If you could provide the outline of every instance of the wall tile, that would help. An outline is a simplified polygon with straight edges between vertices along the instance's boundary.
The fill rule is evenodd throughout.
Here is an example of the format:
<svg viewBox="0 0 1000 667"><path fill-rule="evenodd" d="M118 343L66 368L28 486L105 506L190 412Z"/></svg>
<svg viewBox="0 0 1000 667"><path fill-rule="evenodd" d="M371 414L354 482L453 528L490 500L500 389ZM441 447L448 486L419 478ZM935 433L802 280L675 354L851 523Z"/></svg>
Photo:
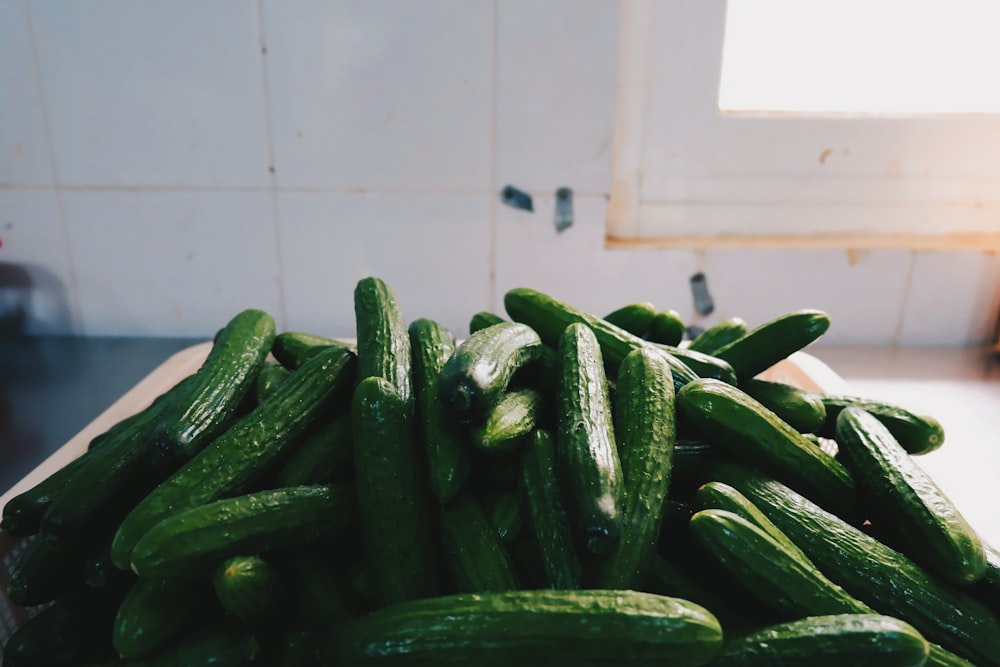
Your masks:
<svg viewBox="0 0 1000 667"><path fill-rule="evenodd" d="M347 194L280 193L278 212L289 328L325 335L354 337L356 333L352 294L357 281L366 276L380 277L392 288L408 321L423 317L434 319L451 328L456 336L466 336L469 316L489 306L489 236L490 202L487 195Z"/></svg>
<svg viewBox="0 0 1000 667"><path fill-rule="evenodd" d="M27 3L9 1L0 3L0 62L5 63L0 69L0 108L0 183L7 185L33 185L50 186L53 181L48 141L45 128L42 98L38 86L28 15L25 9Z"/></svg>
<svg viewBox="0 0 1000 667"><path fill-rule="evenodd" d="M554 0L542 3L525 0L500 0L498 14L497 93L497 187L510 183L531 191L552 191L564 185L584 194L607 194L611 175L612 127L615 107L619 4L602 0Z"/></svg>
<svg viewBox="0 0 1000 667"><path fill-rule="evenodd" d="M314 0L264 0L264 10L277 181L281 187L302 188L427 191L485 191L490 188L492 95L493 3L483 0L428 0L418 3L395 0L318 2Z"/></svg>
<svg viewBox="0 0 1000 667"><path fill-rule="evenodd" d="M20 310L27 315L23 330L31 334L70 334L78 332L76 292L66 239L60 220L57 196L54 191L32 190L0 190L0 237L4 243L0 251L0 320L13 318L15 311ZM25 283L30 283L30 288L24 288Z"/></svg>
<svg viewBox="0 0 1000 667"><path fill-rule="evenodd" d="M246 187L269 185L263 82L257 10L254 3L226 0L209 3L190 0L163 3L152 0L136 0L126 3L97 0L85 3L43 0L31 3L58 170L63 185L87 186Z"/></svg>
<svg viewBox="0 0 1000 667"><path fill-rule="evenodd" d="M711 322L730 316L741 316L751 326L756 326L788 311L804 308L814 308L826 311L832 320L830 328L819 343L840 344L891 343L897 333L910 260L909 252L904 250L845 251L836 250L739 249L735 250L713 250L704 252L698 268L704 272L716 305Z"/></svg>
<svg viewBox="0 0 1000 667"><path fill-rule="evenodd" d="M241 309L258 307L274 315L280 327L283 323L271 195L264 193L203 193L65 192L65 212L80 293L84 332L90 334L176 336L211 336Z"/></svg>
<svg viewBox="0 0 1000 667"><path fill-rule="evenodd" d="M997 309L1000 292L1000 259L997 255L971 251L922 251L914 253L914 264L899 343L906 345L975 344L990 339L998 316Z"/></svg>
<svg viewBox="0 0 1000 667"><path fill-rule="evenodd" d="M692 301L687 281L694 269L694 254L685 250L672 251L641 249L608 249L604 247L606 199L602 197L574 197L575 224L559 233L554 226L554 196L534 197L534 214L502 205L497 208L497 242L495 304L498 314L503 314L503 294L513 287L533 288L595 314L602 315L630 302L648 301L660 308L673 308L686 318L691 315Z"/></svg>

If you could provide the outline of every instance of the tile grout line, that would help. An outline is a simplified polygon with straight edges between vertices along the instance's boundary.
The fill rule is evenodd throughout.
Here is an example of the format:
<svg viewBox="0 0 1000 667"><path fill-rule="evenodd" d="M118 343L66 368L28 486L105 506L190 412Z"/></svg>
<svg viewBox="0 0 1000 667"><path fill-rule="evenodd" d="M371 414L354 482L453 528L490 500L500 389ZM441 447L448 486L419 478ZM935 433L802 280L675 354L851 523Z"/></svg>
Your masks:
<svg viewBox="0 0 1000 667"><path fill-rule="evenodd" d="M891 348L898 348L900 345L908 303L911 294L913 277L916 258L917 250L910 250L909 255L909 261L907 266L899 312L896 323L889 342Z"/></svg>
<svg viewBox="0 0 1000 667"><path fill-rule="evenodd" d="M489 253L488 278L488 299L490 312L497 312L497 283L496 279L497 261L497 181L497 123L498 113L497 109L498 91L498 36L499 0L492 0L492 42L491 75L490 142L490 182L492 190L490 194Z"/></svg>
<svg viewBox="0 0 1000 667"><path fill-rule="evenodd" d="M270 186L268 190L270 196L272 219L273 247L275 253L277 272L276 276L279 301L279 329L288 329L283 258L281 247L281 238L278 221L277 189L273 127L270 100L270 84L268 64L268 51L264 23L263 0L257 0L256 4L258 28L258 42L260 58L262 85L262 102L264 114L268 169Z"/></svg>
<svg viewBox="0 0 1000 667"><path fill-rule="evenodd" d="M79 284L67 219L60 174L57 161L46 94L43 85L39 52L30 0L22 0L22 7L28 29L28 36L31 50L33 71L37 93L41 104L41 117L47 144L47 152L50 165L60 227L64 243L70 283L69 289L72 296L70 332L74 334L85 334Z"/></svg>

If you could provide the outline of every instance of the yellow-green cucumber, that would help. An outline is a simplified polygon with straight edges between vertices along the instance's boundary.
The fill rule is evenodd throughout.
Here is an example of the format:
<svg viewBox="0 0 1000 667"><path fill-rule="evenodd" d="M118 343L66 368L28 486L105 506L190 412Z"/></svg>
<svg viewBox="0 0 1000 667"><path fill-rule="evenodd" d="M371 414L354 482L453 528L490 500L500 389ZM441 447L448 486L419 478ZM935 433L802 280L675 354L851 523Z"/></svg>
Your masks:
<svg viewBox="0 0 1000 667"><path fill-rule="evenodd" d="M138 542L132 552L131 568L139 577L164 579L200 575L208 576L219 563L228 558L247 553L264 553L277 549L288 549L309 544L321 537L331 535L358 520L358 512L354 488L344 485L311 485L258 491L221 499L180 511L155 524Z"/></svg>
<svg viewBox="0 0 1000 667"><path fill-rule="evenodd" d="M981 578L986 570L986 559L981 540L957 508L932 479L910 456L881 421L860 408L849 407L842 410L836 420L836 439L844 460L852 472L866 506L870 508L871 520L891 534L896 547L937 577L957 585L967 585Z"/></svg>
<svg viewBox="0 0 1000 667"><path fill-rule="evenodd" d="M410 341L407 324L394 291L385 281L376 277L366 277L357 282L354 292L354 304L357 341L358 381L371 377L384 378L393 387L406 408L408 415L412 416L415 406L411 368L412 362Z"/></svg>
<svg viewBox="0 0 1000 667"><path fill-rule="evenodd" d="M688 346L688 349L708 354L713 354L720 349L746 335L748 331L748 326L742 318L733 316L710 326L694 337Z"/></svg>
<svg viewBox="0 0 1000 667"><path fill-rule="evenodd" d="M633 349L653 344L605 320L541 292L528 288L514 288L505 293L504 300L505 309L513 320L527 324L533 328L547 345L557 347L564 330L572 323L583 323L592 330L600 344L603 357L610 373L617 373L618 367L626 355ZM681 360L664 349L664 353L670 365L676 389L697 378L697 374Z"/></svg>
<svg viewBox="0 0 1000 667"><path fill-rule="evenodd" d="M416 445L410 413L404 401L388 381L379 377L367 377L356 386L352 402L353 456L364 549L371 571L374 589L382 605L433 595L437 587L434 575L434 537L430 523L430 499L421 453Z"/></svg>
<svg viewBox="0 0 1000 667"><path fill-rule="evenodd" d="M441 553L457 592L474 593L478 592L514 590L520 587L510 558L498 534L474 498L468 494L462 494L450 503L438 506L438 522L442 546Z"/></svg>
<svg viewBox="0 0 1000 667"><path fill-rule="evenodd" d="M334 405L349 393L355 378L356 365L354 354L332 346L312 357L285 382L270 398L237 422L144 497L127 515L120 525L112 543L112 559L119 568L127 570L132 560L132 550L142 536L160 521L178 512L207 503L222 497L243 492L249 484L273 468L288 449Z"/></svg>
<svg viewBox="0 0 1000 667"><path fill-rule="evenodd" d="M721 653L710 663L711 667L840 667L846 665L861 667L920 667L927 660L929 649L926 639L911 625L894 617L870 613L844 613L828 615L812 615L783 623L767 626L752 632L725 639Z"/></svg>
<svg viewBox="0 0 1000 667"><path fill-rule="evenodd" d="M768 472L837 514L846 516L852 513L856 504L854 480L848 470L837 460L805 439L802 434L740 389L716 380L702 379L688 384L677 395L678 416L701 437L733 457Z"/></svg>
<svg viewBox="0 0 1000 667"><path fill-rule="evenodd" d="M624 481L621 529L621 536L601 564L598 588L640 588L647 577L650 559L659 540L664 506L670 485L676 432L674 414L674 389L669 366L660 355L643 347L629 353L619 367L614 418L617 447Z"/></svg>
<svg viewBox="0 0 1000 667"><path fill-rule="evenodd" d="M711 555L715 558L749 591L762 603L789 619L810 615L846 613L870 613L872 608L859 601L824 575L815 565L797 555L758 526L739 515L726 510L706 509L697 511L691 518L691 530Z"/></svg>
<svg viewBox="0 0 1000 667"><path fill-rule="evenodd" d="M818 433L822 428L826 419L826 406L817 394L786 383L766 380L758 378L750 378L739 385L742 390L780 417L784 421L800 432L810 434Z"/></svg>
<svg viewBox="0 0 1000 667"><path fill-rule="evenodd" d="M527 435L533 430L540 419L544 401L541 393L533 389L525 388L506 391L488 413L483 424L473 428L473 444L485 452L509 452L516 448Z"/></svg>
<svg viewBox="0 0 1000 667"><path fill-rule="evenodd" d="M500 399L507 390L511 380L517 372L528 364L539 359L544 349L541 338L529 325L513 322L502 322L477 331L461 342L445 363L439 374L439 396L463 418L477 419L486 414Z"/></svg>
<svg viewBox="0 0 1000 667"><path fill-rule="evenodd" d="M568 325L560 339L559 350L562 363L562 372L558 392L558 448L570 513L578 535L593 553L608 553L620 537L623 478L615 437L608 387L601 350L593 331L582 322Z"/></svg>
<svg viewBox="0 0 1000 667"><path fill-rule="evenodd" d="M746 496L795 542L826 576L857 598L881 613L897 617L911 624L930 641L982 667L1000 665L1000 621L987 608L964 591L944 583L929 574L905 555L883 544L775 479L741 465L714 460L710 465L712 478L733 486Z"/></svg>
<svg viewBox="0 0 1000 667"><path fill-rule="evenodd" d="M818 393L816 397L824 404L826 411L826 421L818 435L831 438L835 437L837 416L845 407L853 407L862 409L878 418L889 430L902 447L911 455L922 455L936 450L944 444L945 434L942 424L933 417L916 413L904 407L878 400L839 394Z"/></svg>
<svg viewBox="0 0 1000 667"><path fill-rule="evenodd" d="M441 399L439 392L439 374L456 347L455 338L448 329L438 322L427 318L420 318L410 324L408 330L413 358L412 367L416 405L417 437L425 456L431 493L440 504L453 500L469 476L470 469L470 453L466 441L465 427L458 422Z"/></svg>
<svg viewBox="0 0 1000 667"><path fill-rule="evenodd" d="M520 451L521 469L521 489L524 495L531 526L544 568L549 587L556 589L573 589L581 587L581 566L575 549L571 527L561 489L556 460L555 442L548 430L536 429L527 439Z"/></svg>
<svg viewBox="0 0 1000 667"><path fill-rule="evenodd" d="M756 376L792 354L806 347L818 339L828 330L830 323L829 315L823 311L812 309L803 309L786 313L754 328L741 337L711 354L730 363L740 382Z"/></svg>
<svg viewBox="0 0 1000 667"><path fill-rule="evenodd" d="M709 611L686 600L627 590L539 590L449 595L388 606L361 619L345 634L340 657L345 665L436 664L519 665L523 667L622 665L668 664L677 667L694 667L706 664L721 648L722 630L716 617Z"/></svg>

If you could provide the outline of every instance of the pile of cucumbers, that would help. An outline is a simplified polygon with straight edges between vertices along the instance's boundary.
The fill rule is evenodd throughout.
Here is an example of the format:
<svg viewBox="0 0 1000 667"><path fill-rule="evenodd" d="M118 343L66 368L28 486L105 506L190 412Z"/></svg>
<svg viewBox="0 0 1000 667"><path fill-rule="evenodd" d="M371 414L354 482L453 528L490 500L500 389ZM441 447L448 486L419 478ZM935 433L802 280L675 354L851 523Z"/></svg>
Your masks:
<svg viewBox="0 0 1000 667"><path fill-rule="evenodd" d="M204 364L143 409L94 439L84 454L5 505L0 528L25 539L6 590L9 600L34 614L5 642L5 666L164 665L666 665L723 667L777 665L1000 666L1000 554L984 543L913 459L944 444L944 431L933 417L862 397L813 392L758 377L762 372L821 337L831 324L826 312L795 310L751 329L739 317L723 321L690 339L678 313L632 302L601 318L533 289L511 289L504 297L505 316L476 312L461 339L433 319L407 320L389 284L370 276L355 286L356 341L276 329L274 319L260 310L241 311L218 332Z"/></svg>

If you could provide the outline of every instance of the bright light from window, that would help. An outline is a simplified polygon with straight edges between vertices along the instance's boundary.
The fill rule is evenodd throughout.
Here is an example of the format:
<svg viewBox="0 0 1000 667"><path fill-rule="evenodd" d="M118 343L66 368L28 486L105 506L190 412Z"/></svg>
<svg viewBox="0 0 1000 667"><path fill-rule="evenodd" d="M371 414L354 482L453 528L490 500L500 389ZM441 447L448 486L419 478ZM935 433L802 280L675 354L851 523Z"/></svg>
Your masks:
<svg viewBox="0 0 1000 667"><path fill-rule="evenodd" d="M917 113L1000 113L1000 38L1000 3L996 0L958 0L930 2L899 0L728 0L719 107L725 111L766 111L912 114Z"/></svg>

